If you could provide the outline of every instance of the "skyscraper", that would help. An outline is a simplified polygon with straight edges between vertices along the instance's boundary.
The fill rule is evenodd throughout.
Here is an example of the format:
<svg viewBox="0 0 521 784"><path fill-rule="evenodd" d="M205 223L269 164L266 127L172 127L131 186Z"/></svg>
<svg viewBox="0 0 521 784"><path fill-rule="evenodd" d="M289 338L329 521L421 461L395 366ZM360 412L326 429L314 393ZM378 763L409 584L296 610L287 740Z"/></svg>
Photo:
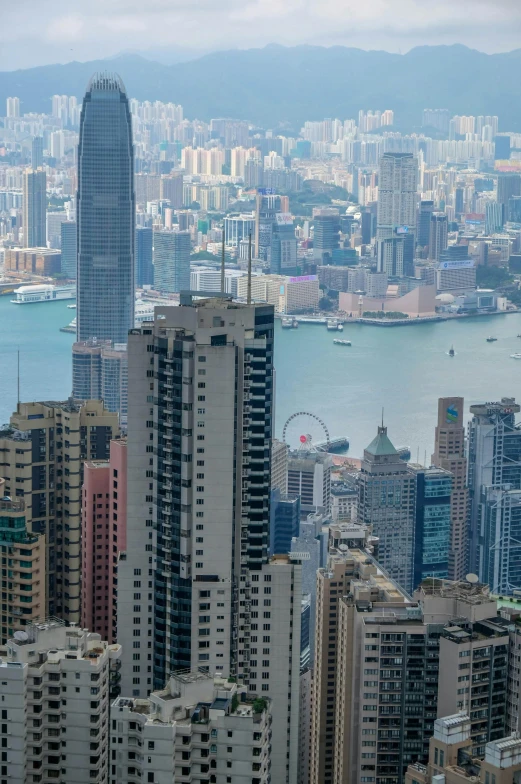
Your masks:
<svg viewBox="0 0 521 784"><path fill-rule="evenodd" d="M314 230L313 251L313 258L323 263L330 259L334 250L339 248L340 217L338 209L315 209L313 217Z"/></svg>
<svg viewBox="0 0 521 784"><path fill-rule="evenodd" d="M46 171L28 169L24 171L23 184L23 219L24 241L25 247L34 248L46 248Z"/></svg>
<svg viewBox="0 0 521 784"><path fill-rule="evenodd" d="M118 567L118 614L125 621L118 626L118 638L125 647L122 692L133 697L145 696L153 688L162 688L171 671L200 668L236 677L248 686L248 693L271 698L273 707L272 763L279 782L296 784L300 650L301 567L285 555L269 557L271 435L273 410L273 305L243 305L218 297L172 307L158 307L154 325L144 325L129 334L129 405L127 503L127 550Z"/></svg>
<svg viewBox="0 0 521 784"><path fill-rule="evenodd" d="M32 141L31 150L31 166L33 170L43 167L43 136L35 136Z"/></svg>
<svg viewBox="0 0 521 784"><path fill-rule="evenodd" d="M463 423L464 400L460 397L438 399L438 418L435 433L435 445L431 463L450 472L453 478L451 498L451 527L449 553L449 579L462 580L468 571L468 500L467 477L467 459L465 453L465 431Z"/></svg>
<svg viewBox="0 0 521 784"><path fill-rule="evenodd" d="M154 264L154 286L158 291L172 293L190 289L190 260L191 244L190 233L186 231L175 232L167 230L160 230L153 233L154 248L153 252Z"/></svg>
<svg viewBox="0 0 521 784"><path fill-rule="evenodd" d="M429 259L439 261L442 253L446 250L448 242L448 219L446 213L436 212L431 215L430 239L429 246Z"/></svg>
<svg viewBox="0 0 521 784"><path fill-rule="evenodd" d="M393 236L397 228L406 227L414 233L416 221L418 167L418 160L410 153L386 152L380 160L378 190L377 239Z"/></svg>
<svg viewBox="0 0 521 784"><path fill-rule="evenodd" d="M6 114L7 118L15 118L20 117L20 99L17 97L8 97L6 100Z"/></svg>
<svg viewBox="0 0 521 784"><path fill-rule="evenodd" d="M273 224L271 238L270 267L270 272L274 274L289 275L296 275L297 271L297 242L296 238L293 218L291 214L287 213L277 213Z"/></svg>
<svg viewBox="0 0 521 784"><path fill-rule="evenodd" d="M424 248L428 247L430 243L431 217L434 210L434 201L430 200L421 200L419 210L417 224L417 243L419 247Z"/></svg>
<svg viewBox="0 0 521 784"><path fill-rule="evenodd" d="M409 467L416 477L415 498L416 522L414 540L414 566L413 587L417 588L426 577L433 577L443 579L448 579L449 556L451 533L451 495L453 478L450 472L438 467L427 467L412 463Z"/></svg>
<svg viewBox="0 0 521 784"><path fill-rule="evenodd" d="M151 227L136 227L135 252L135 286L140 288L146 285L153 285L154 281L153 250L153 231Z"/></svg>
<svg viewBox="0 0 521 784"><path fill-rule="evenodd" d="M133 327L134 313L134 240L135 200L133 180L133 152L131 118L128 100L123 83L117 74L96 73L89 82L82 106L78 155L78 191L77 195L78 257L77 335L80 342L95 337L123 344L127 342L127 332Z"/></svg>
<svg viewBox="0 0 521 784"><path fill-rule="evenodd" d="M515 414L521 412L521 406L515 402L515 398L503 398L498 402L489 402L470 406L472 418L468 426L468 480L470 496L470 568L481 577L486 573L491 541L484 527L484 516L487 511L481 507L487 504L485 489L493 487L511 490L521 490L521 430L516 427Z"/></svg>
<svg viewBox="0 0 521 784"><path fill-rule="evenodd" d="M397 581L406 592L413 589L413 555L415 516L415 479L413 474L402 460L387 435L387 428L382 425L378 427L377 435L364 451L359 487L358 523L368 526L372 526L374 535L380 538L378 561L393 580Z"/></svg>
<svg viewBox="0 0 521 784"><path fill-rule="evenodd" d="M71 279L76 279L77 275L77 223L74 221L63 221L60 226L61 232L61 270Z"/></svg>

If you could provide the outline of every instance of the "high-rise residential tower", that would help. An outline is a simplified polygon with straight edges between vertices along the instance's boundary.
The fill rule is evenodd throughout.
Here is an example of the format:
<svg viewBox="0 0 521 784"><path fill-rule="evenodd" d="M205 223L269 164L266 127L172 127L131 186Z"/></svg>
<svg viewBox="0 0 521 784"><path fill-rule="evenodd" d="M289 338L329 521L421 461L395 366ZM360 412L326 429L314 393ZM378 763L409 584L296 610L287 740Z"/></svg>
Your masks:
<svg viewBox="0 0 521 784"><path fill-rule="evenodd" d="M31 166L33 170L43 167L43 136L35 136L32 141L31 150Z"/></svg>
<svg viewBox="0 0 521 784"><path fill-rule="evenodd" d="M405 228L414 233L416 222L418 167L418 160L410 153L386 152L380 160L378 194L377 238L381 239L393 236L397 229Z"/></svg>
<svg viewBox="0 0 521 784"><path fill-rule="evenodd" d="M286 555L269 556L271 445L273 409L273 305L242 305L219 297L195 301L188 297L177 307L156 307L156 322L131 331L129 338L129 388L127 510L127 548L118 565L118 615L125 621L118 625L118 638L126 649L121 693L140 698L155 688L162 688L170 672L198 668L233 677L247 685L249 694L270 697L273 708L272 764L280 783L296 784L300 653L301 566Z"/></svg>
<svg viewBox="0 0 521 784"><path fill-rule="evenodd" d="M429 246L429 258L433 260L439 261L441 254L446 250L448 242L448 218L446 213L438 212L434 212L431 217L430 239Z"/></svg>
<svg viewBox="0 0 521 784"><path fill-rule="evenodd" d="M24 241L25 247L34 248L46 248L46 171L28 169L24 171L23 184L23 219Z"/></svg>
<svg viewBox="0 0 521 784"><path fill-rule="evenodd" d="M464 410L464 400L460 397L452 397L438 399L438 418L435 433L435 448L431 459L433 465L449 471L453 477L451 497L451 526L448 567L449 579L456 580L463 579L468 571L468 500L467 477L467 460L465 452L465 431L463 422Z"/></svg>
<svg viewBox="0 0 521 784"><path fill-rule="evenodd" d="M134 311L134 242L135 200L133 178L133 151L131 117L125 88L118 74L98 73L91 78L84 97L81 115L78 155L78 191L77 195L78 257L77 334L80 342L94 337L126 344L128 330L133 327Z"/></svg>

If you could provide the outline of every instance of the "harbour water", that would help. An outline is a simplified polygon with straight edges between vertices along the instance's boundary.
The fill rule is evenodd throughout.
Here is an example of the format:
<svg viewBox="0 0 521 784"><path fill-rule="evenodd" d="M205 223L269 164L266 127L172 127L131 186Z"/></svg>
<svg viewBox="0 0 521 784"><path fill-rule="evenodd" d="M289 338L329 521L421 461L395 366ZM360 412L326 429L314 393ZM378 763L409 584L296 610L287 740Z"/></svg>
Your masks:
<svg viewBox="0 0 521 784"><path fill-rule="evenodd" d="M349 454L359 457L374 435L384 407L384 420L392 441L398 446L410 446L413 460L430 456L433 445L438 396L463 395L466 407L475 402L509 396L521 397L521 363L510 358L511 354L521 351L521 313L392 328L346 324L343 333L328 332L324 326L302 325L297 330L282 330L277 319L275 349L276 381L276 435L280 437L286 418L299 411L314 413L326 424L332 437L348 435L351 444ZM75 315L64 302L36 304L21 307L11 304L8 297L0 297L0 424L7 422L16 405L17 385L17 349L20 349L20 392L22 400L67 398L71 388L71 346L75 336L58 331ZM317 440L322 438L321 429L312 419L300 418L288 427L288 438L295 445L300 434L309 432ZM334 337L351 340L352 347L333 344ZM447 355L452 343L457 354L453 359ZM488 335L497 336L497 342L486 343Z"/></svg>

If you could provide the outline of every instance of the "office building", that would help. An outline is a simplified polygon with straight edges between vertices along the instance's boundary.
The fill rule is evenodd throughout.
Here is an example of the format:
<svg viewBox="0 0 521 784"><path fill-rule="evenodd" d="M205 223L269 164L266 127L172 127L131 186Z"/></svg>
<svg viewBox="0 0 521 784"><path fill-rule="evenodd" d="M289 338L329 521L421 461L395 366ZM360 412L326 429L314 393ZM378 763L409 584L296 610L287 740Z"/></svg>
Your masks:
<svg viewBox="0 0 521 784"><path fill-rule="evenodd" d="M414 567L413 584L415 588L427 577L448 579L451 535L451 498L453 478L449 471L435 467L426 467L416 464L410 464L409 467L416 477L415 500Z"/></svg>
<svg viewBox="0 0 521 784"><path fill-rule="evenodd" d="M414 272L415 239L413 234L407 233L381 239L378 243L378 264L377 269L379 273L384 273L388 277L412 277Z"/></svg>
<svg viewBox="0 0 521 784"><path fill-rule="evenodd" d="M468 248L464 246L455 245L457 246L449 246L445 251L440 254L440 259L436 268L436 285L439 293L448 292L456 295L467 292L472 291L476 289L476 270L475 261L468 254Z"/></svg>
<svg viewBox="0 0 521 784"><path fill-rule="evenodd" d="M46 234L48 245L49 243L50 248L61 248L61 224L65 221L67 221L67 213L64 211L60 211L56 212L46 212Z"/></svg>
<svg viewBox="0 0 521 784"><path fill-rule="evenodd" d="M280 224L281 228L287 227L291 223L292 227L293 221L290 215L283 209L283 205L287 200L280 196L274 194L270 195L261 192L256 194L255 213L255 227L254 246L253 250L255 257L269 262L272 246L272 234L275 227ZM283 230L282 237L286 236Z"/></svg>
<svg viewBox="0 0 521 784"><path fill-rule="evenodd" d="M10 425L0 433L5 491L9 497L24 502L27 530L31 535L44 534L46 549L45 567L46 581L45 593L47 604L45 614L60 617L69 622L80 622L81 500L81 486L83 474L83 464L86 459L104 459L108 457L110 440L118 434L117 415L107 412L100 401L91 400L82 405L77 405L70 400L65 402L20 403L10 419Z"/></svg>
<svg viewBox="0 0 521 784"><path fill-rule="evenodd" d="M462 580L468 572L468 505L469 501L467 483L467 460L465 450L465 430L463 422L464 412L464 400L460 397L438 399L438 417L435 432L435 447L431 460L433 465L446 470L452 474L451 507L451 521L448 572L449 580Z"/></svg>
<svg viewBox="0 0 521 784"><path fill-rule="evenodd" d="M146 285L153 286L154 282L153 247L153 231L151 227L137 227L135 239L135 284L137 288L141 288Z"/></svg>
<svg viewBox="0 0 521 784"><path fill-rule="evenodd" d="M287 481L288 493L300 496L302 513L307 513L319 511L329 513L331 504L331 472L333 464L332 458L328 453L298 450L289 452L287 466Z"/></svg>
<svg viewBox="0 0 521 784"><path fill-rule="evenodd" d="M448 219L446 213L434 212L431 216L431 221L429 247L429 259L439 261L442 253L446 250L448 243Z"/></svg>
<svg viewBox="0 0 521 784"><path fill-rule="evenodd" d="M143 698L154 688L162 688L170 672L204 667L208 672L232 676L247 686L248 694L271 698L273 719L272 764L280 781L296 784L298 733L298 706L301 570L286 554L269 558L271 443L273 407L273 306L245 305L218 297L194 301L186 296L179 307L156 307L156 321L129 333L129 403L127 501L127 549L118 564L118 613L125 621L118 625L118 639L125 646L122 693Z"/></svg>
<svg viewBox="0 0 521 784"><path fill-rule="evenodd" d="M61 271L61 253L59 250L36 247L38 248L6 248L4 251L4 272L19 273L27 273L31 275L48 276Z"/></svg>
<svg viewBox="0 0 521 784"><path fill-rule="evenodd" d="M127 452L125 439L110 441L110 456L108 460L89 460L84 463L81 512L81 583L82 587L81 606L81 626L99 634L110 643L116 642L117 624L117 568L119 553L126 551L126 496Z"/></svg>
<svg viewBox="0 0 521 784"><path fill-rule="evenodd" d="M190 260L191 246L190 233L186 231L175 232L166 230L159 230L153 232L153 239L154 247L153 251L154 267L154 287L159 291L167 293L179 292L190 288Z"/></svg>
<svg viewBox="0 0 521 784"><path fill-rule="evenodd" d="M483 489L487 487L503 487L507 489L521 489L521 430L516 428L515 414L521 412L521 406L515 402L515 398L502 398L501 401L478 404L470 407L472 418L468 425L468 482L470 502L470 569L481 576L486 567L487 551L490 544L480 526L484 512L481 508Z"/></svg>
<svg viewBox="0 0 521 784"><path fill-rule="evenodd" d="M521 589L521 489L510 489L508 484L503 486L481 486L480 517L479 521L482 559L480 571L481 579L486 581L493 593L508 596Z"/></svg>
<svg viewBox="0 0 521 784"><path fill-rule="evenodd" d="M422 200L419 207L417 225L417 235L416 240L418 246L424 249L429 247L430 245L431 220L434 210L434 201L430 200Z"/></svg>
<svg viewBox="0 0 521 784"><path fill-rule="evenodd" d="M271 705L269 699L252 699L244 685L197 671L171 675L164 690L152 692L147 699L118 698L111 707L112 737L115 745L109 782L113 784L133 784L136 780L158 784L169 784L179 778L182 782L186 778L195 784L231 780L237 784L268 784L275 774L271 766ZM143 753L135 754L136 744L140 745Z"/></svg>
<svg viewBox="0 0 521 784"><path fill-rule="evenodd" d="M498 784L515 784L519 777L521 769L521 742L517 733L486 744L484 754L479 758L473 755L468 708L451 716L437 719L434 725L434 734L430 741L429 756L426 764L414 763L407 768L404 784L435 784L442 777L449 784L485 784L492 781Z"/></svg>
<svg viewBox="0 0 521 784"><path fill-rule="evenodd" d="M358 490L355 478L353 481L339 481L331 483L331 515L334 523L355 522L357 518L358 498Z"/></svg>
<svg viewBox="0 0 521 784"><path fill-rule="evenodd" d="M319 263L326 263L330 262L334 250L340 248L340 217L338 209L314 209L313 220L314 231L313 238L313 258Z"/></svg>
<svg viewBox="0 0 521 784"><path fill-rule="evenodd" d="M133 147L131 117L126 92L122 81L116 74L98 73L89 82L82 105L78 154L78 190L77 195L78 257L77 334L79 342L94 338L113 341L119 344L126 344L128 330L134 326L134 247L135 199L133 177Z"/></svg>
<svg viewBox="0 0 521 784"><path fill-rule="evenodd" d="M437 716L451 715L473 705L470 734L473 756L483 753L486 742L504 737L506 728L507 658L509 635L505 621L497 616L496 604L484 585L432 579L425 580L412 599L369 558L366 550L336 550L331 552L327 568L319 570L317 577L317 616L315 669L312 700L311 783L362 781L367 775L380 784L387 780L402 781L408 765L426 762Z"/></svg>
<svg viewBox="0 0 521 784"><path fill-rule="evenodd" d="M282 494L278 489L272 489L271 499L270 546L270 554L286 554L290 552L292 539L299 536L300 526L300 496L293 494Z"/></svg>
<svg viewBox="0 0 521 784"><path fill-rule="evenodd" d="M107 784L109 768L109 698L115 696L114 684L117 677L121 647L101 640L100 636L76 627L66 627L62 621L53 619L40 624L28 626L24 636L8 640L5 656L0 657L2 722L0 726L0 743L2 750L1 774L6 780L22 784L28 782L73 781L79 784Z"/></svg>
<svg viewBox="0 0 521 784"><path fill-rule="evenodd" d="M248 213L244 214L236 213L230 213L224 219L225 240L226 246L238 247L242 240L248 240L251 234L252 240L252 257L255 251L255 247L254 243L256 222L254 213Z"/></svg>
<svg viewBox="0 0 521 784"><path fill-rule="evenodd" d="M377 238L382 239L392 236L398 228L405 227L413 234L416 225L417 186L418 174L418 160L410 153L388 152L380 158L378 189Z"/></svg>
<svg viewBox="0 0 521 784"><path fill-rule="evenodd" d="M61 271L70 279L75 280L77 276L77 223L72 221L65 221L60 224L61 236Z"/></svg>
<svg viewBox="0 0 521 784"><path fill-rule="evenodd" d="M0 590L2 594L2 604L0 604L0 645L4 645L16 631L23 630L29 624L46 616L45 577L45 536L41 534L33 534L28 531L26 517L24 500L7 496L5 479L0 478L0 551L3 555L3 568L0 574Z"/></svg>
<svg viewBox="0 0 521 784"><path fill-rule="evenodd" d="M297 240L295 234L294 222L291 214L287 213L276 213L271 232L269 253L270 271L273 274L288 275L293 276L297 274Z"/></svg>
<svg viewBox="0 0 521 784"><path fill-rule="evenodd" d="M23 218L24 244L26 248L45 248L47 240L46 233L46 208L47 204L46 185L46 173L42 170L26 169L23 176Z"/></svg>
<svg viewBox="0 0 521 784"><path fill-rule="evenodd" d="M102 400L106 411L118 413L120 427L125 428L127 423L128 395L128 359L126 345L114 344L109 341L99 341L95 339L74 343L72 349L73 395L76 402L84 402L88 400Z"/></svg>
<svg viewBox="0 0 521 784"><path fill-rule="evenodd" d="M31 150L31 168L35 170L43 168L43 136L36 136L32 139Z"/></svg>
<svg viewBox="0 0 521 784"><path fill-rule="evenodd" d="M382 425L378 427L377 436L364 451L359 482L358 513L358 524L372 526L373 534L379 538L379 562L389 575L394 580L406 591L412 591L413 585L415 511L415 478L387 436L387 428Z"/></svg>

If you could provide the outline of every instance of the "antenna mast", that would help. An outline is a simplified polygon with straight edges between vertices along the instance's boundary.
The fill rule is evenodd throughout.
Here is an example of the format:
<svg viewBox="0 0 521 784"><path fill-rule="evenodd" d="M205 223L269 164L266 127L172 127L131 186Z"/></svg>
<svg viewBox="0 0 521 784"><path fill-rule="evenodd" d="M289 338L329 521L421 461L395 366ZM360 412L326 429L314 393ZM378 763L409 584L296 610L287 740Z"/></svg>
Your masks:
<svg viewBox="0 0 521 784"><path fill-rule="evenodd" d="M249 237L248 254L248 269L247 292L247 304L250 305L251 303L251 286L252 264L252 236L250 231Z"/></svg>
<svg viewBox="0 0 521 784"><path fill-rule="evenodd" d="M221 293L225 293L225 230L223 225L222 247L221 266L221 276L220 283Z"/></svg>

